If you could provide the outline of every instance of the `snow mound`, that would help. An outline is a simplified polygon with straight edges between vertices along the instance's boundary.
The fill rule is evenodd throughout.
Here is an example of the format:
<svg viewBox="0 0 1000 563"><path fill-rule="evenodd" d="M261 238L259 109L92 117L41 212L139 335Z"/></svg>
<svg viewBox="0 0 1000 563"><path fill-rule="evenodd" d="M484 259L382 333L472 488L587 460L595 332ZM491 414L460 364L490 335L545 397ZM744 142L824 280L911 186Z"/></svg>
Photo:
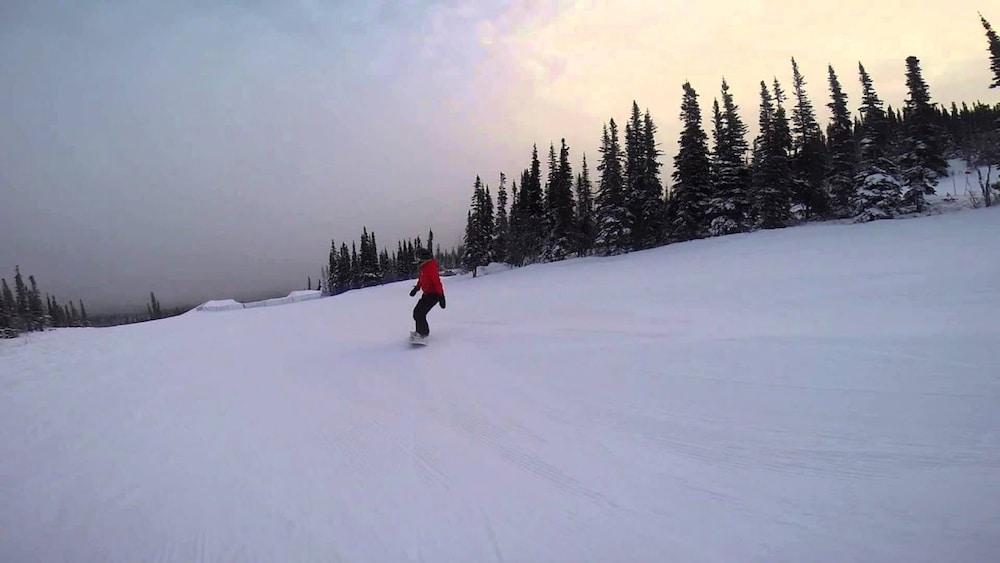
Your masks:
<svg viewBox="0 0 1000 563"><path fill-rule="evenodd" d="M477 269L477 275L488 275L507 271L513 268L510 264L497 262L492 262L485 266L479 266Z"/></svg>
<svg viewBox="0 0 1000 563"><path fill-rule="evenodd" d="M284 305L321 298L323 295L321 291L315 290L301 290L291 292L285 297L264 300L244 303L231 299L209 301L197 307L195 311L206 311L213 312L276 306Z"/></svg>
<svg viewBox="0 0 1000 563"><path fill-rule="evenodd" d="M225 299L223 300L215 300L209 301L195 308L198 311L226 311L245 308L243 304L232 299Z"/></svg>

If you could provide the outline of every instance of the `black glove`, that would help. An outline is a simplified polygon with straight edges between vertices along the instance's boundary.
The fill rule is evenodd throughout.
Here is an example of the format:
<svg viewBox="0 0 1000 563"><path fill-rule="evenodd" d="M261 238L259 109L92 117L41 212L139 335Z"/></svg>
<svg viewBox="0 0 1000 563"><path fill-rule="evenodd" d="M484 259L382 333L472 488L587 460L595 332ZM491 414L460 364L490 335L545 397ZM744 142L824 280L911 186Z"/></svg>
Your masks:
<svg viewBox="0 0 1000 563"><path fill-rule="evenodd" d="M411 290L409 294L411 297L415 296L419 288L419 285L415 285Z"/></svg>
<svg viewBox="0 0 1000 563"><path fill-rule="evenodd" d="M441 297L440 295L439 303L442 309L445 309L446 307L446 302L445 297L443 294Z"/></svg>

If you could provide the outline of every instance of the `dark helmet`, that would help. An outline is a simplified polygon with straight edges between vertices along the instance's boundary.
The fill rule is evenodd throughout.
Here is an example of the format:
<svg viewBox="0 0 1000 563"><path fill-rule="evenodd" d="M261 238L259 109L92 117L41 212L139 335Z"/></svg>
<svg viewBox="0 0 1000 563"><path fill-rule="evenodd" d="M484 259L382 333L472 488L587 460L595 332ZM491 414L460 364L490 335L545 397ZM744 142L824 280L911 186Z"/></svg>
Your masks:
<svg viewBox="0 0 1000 563"><path fill-rule="evenodd" d="M428 260L432 258L432 254L430 250L421 247L416 251L416 255L419 260L423 261Z"/></svg>

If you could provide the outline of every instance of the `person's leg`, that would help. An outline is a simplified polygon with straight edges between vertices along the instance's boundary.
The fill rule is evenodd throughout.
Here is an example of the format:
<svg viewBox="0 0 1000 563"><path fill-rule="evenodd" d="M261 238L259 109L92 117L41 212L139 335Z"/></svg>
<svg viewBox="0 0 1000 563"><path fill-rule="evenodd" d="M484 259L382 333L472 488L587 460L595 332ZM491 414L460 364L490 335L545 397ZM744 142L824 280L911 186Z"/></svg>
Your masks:
<svg viewBox="0 0 1000 563"><path fill-rule="evenodd" d="M425 294L420 299L414 308L413 315L416 325L416 332L422 336L428 336L430 331L426 318L427 313L432 309L437 302L437 297Z"/></svg>

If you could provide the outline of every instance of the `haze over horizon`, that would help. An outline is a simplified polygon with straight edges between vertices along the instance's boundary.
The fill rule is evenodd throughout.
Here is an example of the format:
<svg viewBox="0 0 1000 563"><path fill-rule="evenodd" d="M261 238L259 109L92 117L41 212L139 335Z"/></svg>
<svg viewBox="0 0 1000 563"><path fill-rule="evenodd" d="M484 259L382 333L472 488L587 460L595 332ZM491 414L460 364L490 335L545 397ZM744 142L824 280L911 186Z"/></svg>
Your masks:
<svg viewBox="0 0 1000 563"><path fill-rule="evenodd" d="M865 63L883 100L899 108L905 95L904 58L919 56L934 102L1000 102L1000 91L987 89L991 78L978 2L839 2L813 7L769 0L733 2L333 2L263 2L205 6L201 3L115 2L107 3L9 2L0 7L0 88L0 276L11 278L15 263L61 300L82 298L93 312L141 306L152 290L167 307L212 299L284 292L304 287L307 275L317 278L331 240L356 240L365 225L384 245L433 231L444 248L459 243L475 175L495 187L499 171L514 179L528 163L532 142L542 152L565 136L576 168L584 151L595 168L601 123L625 118L634 98L657 122L667 184L679 128L681 85L687 79L697 89L705 116L725 75L747 124L757 124L758 83L776 76L790 91L790 57L796 57L823 125L827 120L826 64L834 65L856 111L858 105L857 62ZM999 25L1000 11L987 9L982 15Z"/></svg>

